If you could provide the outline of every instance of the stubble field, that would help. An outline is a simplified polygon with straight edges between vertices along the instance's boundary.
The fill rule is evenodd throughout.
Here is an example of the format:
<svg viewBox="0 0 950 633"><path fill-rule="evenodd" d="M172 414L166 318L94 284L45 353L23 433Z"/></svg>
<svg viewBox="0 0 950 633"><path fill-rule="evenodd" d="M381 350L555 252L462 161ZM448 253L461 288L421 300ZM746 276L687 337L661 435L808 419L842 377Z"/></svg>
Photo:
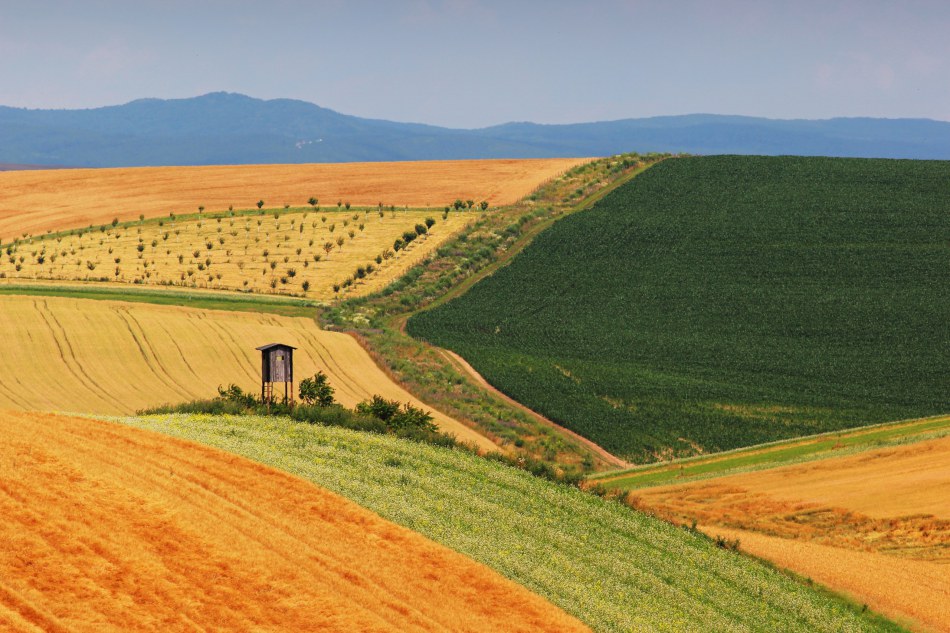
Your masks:
<svg viewBox="0 0 950 633"><path fill-rule="evenodd" d="M554 177L585 159L533 159L517 160L422 161L418 162L174 167L17 171L0 173L0 239L8 240L24 233L38 235L46 231L100 225L117 218L121 221L197 212L199 205L216 212L228 209L251 209L261 199L270 207L304 207L312 196L324 207L347 201L356 206L391 205L439 209L457 199L489 202L491 206L513 203L547 180Z"/></svg>
<svg viewBox="0 0 950 633"><path fill-rule="evenodd" d="M0 296L0 330L5 336L4 354L0 354L0 409L49 410L91 413L128 414L142 408L214 396L219 385L236 384L255 394L260 388L260 356L255 347L278 341L298 347L295 357L295 378L298 382L322 369L329 377L337 401L349 407L375 394L430 409L390 379L354 339L344 334L320 330L312 319L240 312L229 312L147 304L46 297ZM441 429L485 448L496 448L491 441L453 419L433 410L434 419Z"/></svg>
<svg viewBox="0 0 950 633"><path fill-rule="evenodd" d="M950 603L950 464L950 437L861 452L857 454L672 486L634 490L636 506L680 523L697 523L706 533L739 540L742 548L855 597L893 618L908 619L928 630L950 630L950 619L944 606Z"/></svg>
<svg viewBox="0 0 950 633"><path fill-rule="evenodd" d="M9 631L285 630L358 631L588 631L587 627L543 599L488 568L304 480L222 451L107 422L31 413L0 413L4 433L0 443L0 590L0 629Z"/></svg>

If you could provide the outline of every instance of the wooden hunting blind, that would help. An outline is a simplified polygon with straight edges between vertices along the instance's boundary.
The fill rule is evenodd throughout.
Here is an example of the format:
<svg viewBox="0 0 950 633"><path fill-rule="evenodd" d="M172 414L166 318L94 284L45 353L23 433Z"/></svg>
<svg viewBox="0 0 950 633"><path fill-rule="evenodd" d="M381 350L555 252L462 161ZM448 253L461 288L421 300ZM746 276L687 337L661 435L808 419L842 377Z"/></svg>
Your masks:
<svg viewBox="0 0 950 633"><path fill-rule="evenodd" d="M272 403L274 398L273 389L275 383L284 383L284 402L293 404L293 351L297 348L285 344L273 343L255 348L262 353L262 384L261 393L263 402Z"/></svg>

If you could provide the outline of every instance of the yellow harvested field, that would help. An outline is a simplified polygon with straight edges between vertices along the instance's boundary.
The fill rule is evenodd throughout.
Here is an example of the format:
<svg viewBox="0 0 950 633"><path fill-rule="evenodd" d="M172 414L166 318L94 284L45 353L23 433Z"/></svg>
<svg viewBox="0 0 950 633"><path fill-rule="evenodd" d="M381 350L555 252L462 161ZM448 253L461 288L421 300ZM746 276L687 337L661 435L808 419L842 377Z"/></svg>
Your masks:
<svg viewBox="0 0 950 633"><path fill-rule="evenodd" d="M950 563L950 436L906 445L866 451L853 455L699 481L689 484L666 486L638 490L635 494L637 504L678 522L697 521L701 524L752 530L772 535L868 551L877 551L901 557Z"/></svg>
<svg viewBox="0 0 950 633"><path fill-rule="evenodd" d="M232 290L271 294L291 294L326 300L342 295L355 296L379 290L417 264L478 215L473 211L429 212L418 210L339 209L324 211L273 211L251 216L213 217L189 220L167 218L158 222L106 225L87 232L19 239L6 244L0 257L0 277L6 282L41 280L94 281L154 286ZM393 243L398 239L406 244L397 249ZM427 227L421 236L415 227ZM407 242L407 233L417 237Z"/></svg>
<svg viewBox="0 0 950 633"><path fill-rule="evenodd" d="M216 449L113 423L46 414L0 412L0 631L64 631L439 631L582 632L590 629L550 603L490 569L302 479Z"/></svg>
<svg viewBox="0 0 950 633"><path fill-rule="evenodd" d="M515 202L544 182L589 159L496 160L435 161L370 163L77 169L0 172L0 239L6 240L27 233L37 235L49 230L59 230L107 223L117 216L120 221L197 212L199 205L210 211L251 208L261 199L270 207L305 207L312 196L325 208L341 201L363 206L391 205L439 209L457 199L489 202L493 207Z"/></svg>
<svg viewBox="0 0 950 633"><path fill-rule="evenodd" d="M912 630L949 632L950 625L950 566L926 561L909 560L872 552L862 552L765 535L755 532L717 527L700 526L703 531L711 536L722 536L730 540L738 539L742 550L800 574L834 590L845 594L855 601L904 625Z"/></svg>
<svg viewBox="0 0 950 633"><path fill-rule="evenodd" d="M632 502L636 506L682 524L697 523L707 534L739 539L741 548L848 594L890 617L912 621L916 629L950 631L950 532L950 436L778 468L756 471L685 484L636 490Z"/></svg>
<svg viewBox="0 0 950 633"><path fill-rule="evenodd" d="M62 298L4 296L0 298L0 331L4 336L0 365L0 409L38 410L114 414L128 414L145 407L215 396L219 385L235 384L256 393L260 385L260 354L255 347L279 341L299 348L295 354L295 377L298 381L322 369L328 376L338 402L349 407L375 394L429 409L442 430L487 449L497 449L493 442L461 423L428 407L391 380L351 336L320 330L312 319L251 313L204 310L172 306Z"/></svg>
<svg viewBox="0 0 950 633"><path fill-rule="evenodd" d="M950 436L938 439L862 452L850 456L808 462L797 465L748 473L717 479L716 483L741 487L751 493L763 494L780 501L804 502L841 507L872 517L882 519L899 516L928 514L950 521Z"/></svg>

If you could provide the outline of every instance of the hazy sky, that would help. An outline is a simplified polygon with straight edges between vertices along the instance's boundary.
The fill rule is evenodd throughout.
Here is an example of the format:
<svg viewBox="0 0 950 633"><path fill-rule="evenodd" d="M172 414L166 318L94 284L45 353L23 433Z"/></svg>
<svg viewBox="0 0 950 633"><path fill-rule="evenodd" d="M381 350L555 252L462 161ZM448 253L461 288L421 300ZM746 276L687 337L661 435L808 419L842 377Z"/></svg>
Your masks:
<svg viewBox="0 0 950 633"><path fill-rule="evenodd" d="M34 108L74 108L117 104L144 97L179 98L223 90L264 98L294 97L358 116L476 128L509 121L560 123L688 113L742 114L780 118L823 118L835 116L925 117L950 121L950 0L604 0L600 1L444 0L387 1L219 0L0 0L0 104Z"/></svg>

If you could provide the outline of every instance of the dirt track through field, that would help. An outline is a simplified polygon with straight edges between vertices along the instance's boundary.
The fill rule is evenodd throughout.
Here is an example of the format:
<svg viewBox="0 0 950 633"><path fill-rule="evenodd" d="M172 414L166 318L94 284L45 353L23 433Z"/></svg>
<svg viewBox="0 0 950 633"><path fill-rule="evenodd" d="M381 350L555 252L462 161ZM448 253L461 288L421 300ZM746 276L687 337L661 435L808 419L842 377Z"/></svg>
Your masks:
<svg viewBox="0 0 950 633"><path fill-rule="evenodd" d="M19 631L243 630L272 631L582 631L588 629L546 601L483 566L381 518L340 497L300 479L219 450L112 423L45 414L0 412L0 517L0 629Z"/></svg>
<svg viewBox="0 0 950 633"><path fill-rule="evenodd" d="M255 394L260 388L260 356L255 347L279 341L300 348L294 353L296 382L323 370L328 376L338 402L349 407L375 394L428 409L441 429L487 449L497 448L491 441L461 423L428 407L389 378L355 340L345 334L323 331L311 319L145 304L60 298L0 296L0 332L4 335L0 366L0 408L111 414L129 414L146 407L216 396L218 386L234 383Z"/></svg>
<svg viewBox="0 0 950 633"><path fill-rule="evenodd" d="M452 364L461 371L468 374L478 385L506 402L510 405L526 413L548 426L555 428L566 436L592 450L607 463L615 467L628 468L631 464L612 454L596 443L552 421L515 400L494 387L473 367L460 355L450 350L440 348L439 352Z"/></svg>
<svg viewBox="0 0 950 633"><path fill-rule="evenodd" d="M493 207L515 202L543 183L587 159L508 159L500 160L434 161L375 163L123 168L107 169L68 169L0 172L0 240L24 234L105 224L117 217L120 221L136 219L142 214L149 217L197 213L199 204L211 212L225 211L231 204L237 209L253 208L258 200L273 208L306 206L310 196L317 197L322 207L335 206L339 200L357 205L393 205L439 209L457 199L489 202Z"/></svg>

